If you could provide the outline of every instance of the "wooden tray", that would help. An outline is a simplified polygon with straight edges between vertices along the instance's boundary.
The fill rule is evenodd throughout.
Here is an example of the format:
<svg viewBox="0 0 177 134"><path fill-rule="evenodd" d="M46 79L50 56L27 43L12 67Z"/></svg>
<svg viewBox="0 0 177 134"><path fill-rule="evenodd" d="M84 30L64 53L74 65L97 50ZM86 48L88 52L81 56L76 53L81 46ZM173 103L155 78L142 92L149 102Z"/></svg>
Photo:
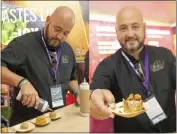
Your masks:
<svg viewBox="0 0 177 134"><path fill-rule="evenodd" d="M116 115L127 118L132 118L137 116L145 112L146 110L146 109L143 105L143 110L137 112L129 113L125 113L123 107L123 102L120 102L116 104L116 109L113 109L109 108L110 110L111 111Z"/></svg>

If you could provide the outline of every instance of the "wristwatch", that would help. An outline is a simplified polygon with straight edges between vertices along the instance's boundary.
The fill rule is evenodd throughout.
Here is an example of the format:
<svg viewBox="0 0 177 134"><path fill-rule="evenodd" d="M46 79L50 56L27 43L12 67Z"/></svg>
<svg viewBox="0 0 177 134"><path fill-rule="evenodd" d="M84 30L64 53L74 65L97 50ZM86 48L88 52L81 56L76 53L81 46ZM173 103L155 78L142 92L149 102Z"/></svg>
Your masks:
<svg viewBox="0 0 177 134"><path fill-rule="evenodd" d="M79 94L80 93L78 89L76 90L74 90L73 93L76 98L77 94L78 96Z"/></svg>

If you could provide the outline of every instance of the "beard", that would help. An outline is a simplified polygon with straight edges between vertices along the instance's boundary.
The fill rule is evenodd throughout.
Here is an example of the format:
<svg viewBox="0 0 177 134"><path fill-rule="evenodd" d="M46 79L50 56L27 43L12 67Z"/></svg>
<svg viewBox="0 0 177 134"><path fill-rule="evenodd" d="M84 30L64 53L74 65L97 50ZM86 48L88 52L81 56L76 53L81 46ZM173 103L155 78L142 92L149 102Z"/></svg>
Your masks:
<svg viewBox="0 0 177 134"><path fill-rule="evenodd" d="M121 45L123 49L124 50L129 53L134 53L141 49L144 45L144 39L141 41L140 42L137 38L135 39L127 39L125 42L125 44L121 44Z"/></svg>
<svg viewBox="0 0 177 134"><path fill-rule="evenodd" d="M49 23L46 27L45 32L45 36L47 43L49 46L54 48L58 47L61 42L61 41L56 38L49 38Z"/></svg>

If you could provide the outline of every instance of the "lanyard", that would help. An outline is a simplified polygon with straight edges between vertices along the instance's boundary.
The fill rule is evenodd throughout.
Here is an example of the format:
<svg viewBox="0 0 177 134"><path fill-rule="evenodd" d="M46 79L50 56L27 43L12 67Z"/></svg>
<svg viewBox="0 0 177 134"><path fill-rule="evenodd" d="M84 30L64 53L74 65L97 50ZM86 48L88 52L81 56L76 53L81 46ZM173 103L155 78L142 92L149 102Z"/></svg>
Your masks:
<svg viewBox="0 0 177 134"><path fill-rule="evenodd" d="M144 67L145 73L145 82L142 83L148 94L148 97L151 93L148 87L149 83L149 58L146 48L145 49L145 57L144 61L145 69ZM139 76L140 76L138 71L136 70L134 65L123 51L121 49L121 52L123 56L128 62L133 69L135 73Z"/></svg>
<svg viewBox="0 0 177 134"><path fill-rule="evenodd" d="M57 49L57 56L56 61L57 59L57 64L55 68L54 66L51 70L53 75L54 81L55 83L57 79L56 73L57 74L58 67L60 58L60 53L61 45L59 45L59 47ZM46 43L44 39L44 30L45 29L41 30L41 35L43 43L45 47L46 51L47 52L50 63L52 64L52 60L48 49Z"/></svg>

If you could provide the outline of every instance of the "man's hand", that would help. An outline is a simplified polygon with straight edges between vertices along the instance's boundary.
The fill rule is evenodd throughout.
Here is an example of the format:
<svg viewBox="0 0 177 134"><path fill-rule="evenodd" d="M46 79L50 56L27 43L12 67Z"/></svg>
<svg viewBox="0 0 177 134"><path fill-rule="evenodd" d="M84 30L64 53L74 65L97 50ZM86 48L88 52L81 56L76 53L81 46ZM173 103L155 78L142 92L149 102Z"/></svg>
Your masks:
<svg viewBox="0 0 177 134"><path fill-rule="evenodd" d="M33 105L36 109L39 105L39 97L37 92L34 88L30 82L26 82L28 83L23 84L21 87L20 91L22 95L21 103L25 106L29 107L33 107Z"/></svg>
<svg viewBox="0 0 177 134"><path fill-rule="evenodd" d="M93 91L95 92L91 95L90 102L90 115L94 118L100 120L104 120L111 117L112 118L114 118L115 115L108 109L108 107L115 108L115 99L113 95L109 90L105 89L101 89L99 90Z"/></svg>
<svg viewBox="0 0 177 134"><path fill-rule="evenodd" d="M76 103L75 102L76 106L80 106L80 95L77 95L76 97L75 95Z"/></svg>

